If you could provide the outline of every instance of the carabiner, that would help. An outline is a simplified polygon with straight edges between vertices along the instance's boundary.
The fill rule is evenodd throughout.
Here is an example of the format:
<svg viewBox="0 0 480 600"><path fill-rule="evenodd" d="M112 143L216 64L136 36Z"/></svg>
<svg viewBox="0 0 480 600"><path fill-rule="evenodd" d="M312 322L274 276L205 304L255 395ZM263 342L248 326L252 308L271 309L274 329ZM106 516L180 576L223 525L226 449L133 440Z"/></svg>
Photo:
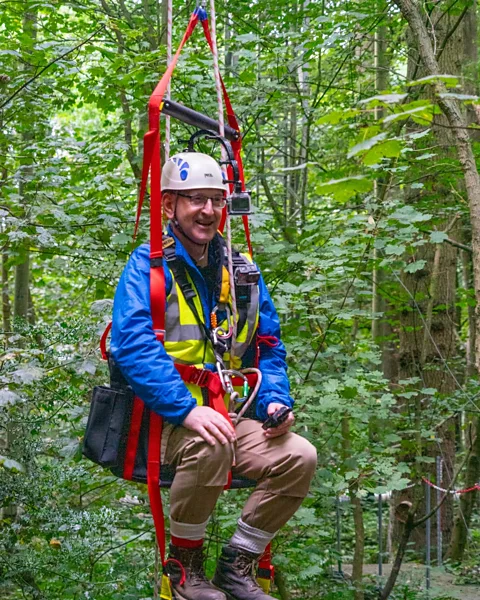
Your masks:
<svg viewBox="0 0 480 600"><path fill-rule="evenodd" d="M234 402L240 404L246 401L248 397L249 388L248 379L245 374L240 371L235 370L231 369L223 370L223 377L228 376L231 382L231 377L237 377L243 379L243 397L240 397L239 393L235 391L230 395L230 402ZM232 385L233 388L233 382Z"/></svg>
<svg viewBox="0 0 480 600"><path fill-rule="evenodd" d="M220 381L225 392L231 395L234 391L232 383L227 371L222 361L217 358L216 367L218 375L219 375Z"/></svg>
<svg viewBox="0 0 480 600"><path fill-rule="evenodd" d="M228 332L225 331L222 327L218 326L213 329L213 334L224 340L229 339L233 334L233 326L231 321L232 317L230 309L228 305L225 305L225 310L227 314ZM213 308L212 314L215 315L219 307L218 305Z"/></svg>

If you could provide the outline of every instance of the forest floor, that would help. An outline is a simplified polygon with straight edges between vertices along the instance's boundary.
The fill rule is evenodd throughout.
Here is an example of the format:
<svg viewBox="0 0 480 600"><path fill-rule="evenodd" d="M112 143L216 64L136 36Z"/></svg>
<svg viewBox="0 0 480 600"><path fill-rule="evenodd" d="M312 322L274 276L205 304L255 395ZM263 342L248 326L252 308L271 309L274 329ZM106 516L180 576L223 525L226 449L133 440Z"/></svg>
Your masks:
<svg viewBox="0 0 480 600"><path fill-rule="evenodd" d="M431 567L431 577L430 598L433 600L436 598L460 600L480 600L480 585L466 584L457 584L458 576L454 574L446 572L444 568ZM407 562L402 564L401 572L397 581L397 585L406 585L412 589L425 590L426 580L426 570L425 565ZM378 571L378 564L366 564L364 567L364 575L370 575L376 578ZM383 564L383 582L389 574L391 569L391 564ZM343 569L346 574L351 575L352 569L351 565L343 565Z"/></svg>

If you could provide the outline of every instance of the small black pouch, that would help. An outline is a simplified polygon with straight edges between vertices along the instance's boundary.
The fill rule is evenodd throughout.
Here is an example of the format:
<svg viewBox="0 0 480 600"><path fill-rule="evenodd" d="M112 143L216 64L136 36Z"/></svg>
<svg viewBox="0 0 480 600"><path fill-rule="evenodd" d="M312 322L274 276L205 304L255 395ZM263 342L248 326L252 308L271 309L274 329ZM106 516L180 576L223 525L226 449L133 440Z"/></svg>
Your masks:
<svg viewBox="0 0 480 600"><path fill-rule="evenodd" d="M125 423L129 418L133 402L133 392L130 388L116 389L104 386L96 386L93 391L89 415L83 445L83 454L92 461L104 467L112 467L117 465L122 453L120 449L123 440Z"/></svg>

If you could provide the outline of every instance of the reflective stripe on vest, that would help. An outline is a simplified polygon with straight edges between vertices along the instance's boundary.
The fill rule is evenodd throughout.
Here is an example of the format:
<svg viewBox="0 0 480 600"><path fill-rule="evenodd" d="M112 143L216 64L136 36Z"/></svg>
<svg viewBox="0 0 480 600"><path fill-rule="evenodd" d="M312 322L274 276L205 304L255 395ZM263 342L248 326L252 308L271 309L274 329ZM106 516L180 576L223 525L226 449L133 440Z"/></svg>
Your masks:
<svg viewBox="0 0 480 600"><path fill-rule="evenodd" d="M192 312L172 272L172 288L167 300L167 306L165 322L165 339L164 346L166 351L176 363L189 364L201 369L206 363L214 364L215 360L212 345L205 337L205 333ZM259 291L257 285L252 285L251 300L247 308L247 317L244 325L241 330L237 332L237 339L235 345L235 359L232 368L240 369L242 358L253 339L258 325L259 313ZM193 300L200 316L204 318L203 309L199 295L190 276L187 271L187 278L196 295ZM197 401L198 405L203 405L203 396L201 388L193 384L187 384L187 387ZM224 357L225 364L229 367L229 352ZM227 328L227 324L225 320L220 326ZM251 262L249 255L242 255L247 260Z"/></svg>

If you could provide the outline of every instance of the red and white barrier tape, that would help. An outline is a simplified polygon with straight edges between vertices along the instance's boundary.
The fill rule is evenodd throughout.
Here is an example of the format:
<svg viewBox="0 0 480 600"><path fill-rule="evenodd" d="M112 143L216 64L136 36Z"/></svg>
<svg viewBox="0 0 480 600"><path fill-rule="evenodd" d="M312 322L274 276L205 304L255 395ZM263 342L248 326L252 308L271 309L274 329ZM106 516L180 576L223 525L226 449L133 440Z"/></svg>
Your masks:
<svg viewBox="0 0 480 600"><path fill-rule="evenodd" d="M476 490L480 491L480 484L476 483L473 487L457 490L448 490L440 487L436 485L423 476L422 479L428 485L433 488L444 493L448 493L456 495L459 495L471 492Z"/></svg>

